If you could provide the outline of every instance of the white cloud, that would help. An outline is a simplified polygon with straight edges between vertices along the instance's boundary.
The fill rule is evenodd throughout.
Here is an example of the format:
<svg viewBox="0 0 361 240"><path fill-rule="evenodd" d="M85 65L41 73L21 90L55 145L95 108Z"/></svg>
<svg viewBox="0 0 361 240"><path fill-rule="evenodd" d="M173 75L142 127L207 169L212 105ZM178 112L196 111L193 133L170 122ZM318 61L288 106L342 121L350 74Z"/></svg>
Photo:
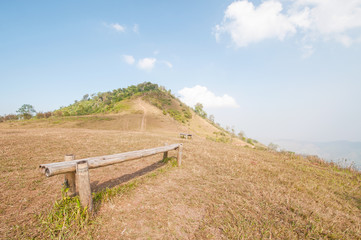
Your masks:
<svg viewBox="0 0 361 240"><path fill-rule="evenodd" d="M173 66L170 62L166 61L163 61L163 62L167 67L171 69L172 67L173 69Z"/></svg>
<svg viewBox="0 0 361 240"><path fill-rule="evenodd" d="M245 47L252 43L259 42L266 39L278 39L282 41L288 36L298 33L303 35L303 38L311 42L319 40L333 40L341 43L345 46L349 46L355 43L359 43L358 38L353 35L359 36L361 28L361 0L267 0L263 2L258 6L254 6L253 3L246 0L232 2L227 8L222 23L215 26L215 37L218 42L223 35L229 35L233 43L238 47ZM283 6L281 2L288 3ZM288 9L283 9L285 5Z"/></svg>
<svg viewBox="0 0 361 240"><path fill-rule="evenodd" d="M138 24L134 24L133 27L133 32L138 34L139 32L139 25Z"/></svg>
<svg viewBox="0 0 361 240"><path fill-rule="evenodd" d="M129 55L123 55L123 59L126 63L130 65L134 64L135 60L133 56Z"/></svg>
<svg viewBox="0 0 361 240"><path fill-rule="evenodd" d="M221 34L226 33L230 34L232 41L239 47L244 47L254 42L258 42L265 39L272 38L277 38L282 41L287 35L294 34L296 31L295 25L291 21L289 17L281 13L282 9L282 4L277 1L269 1L263 2L260 6L256 7L251 2L245 1L237 1L230 4L225 12L224 20L221 24L216 26L216 36L218 40ZM297 19L292 20L297 22Z"/></svg>
<svg viewBox="0 0 361 240"><path fill-rule="evenodd" d="M169 61L165 61L161 60L159 62L156 58L152 58L148 57L149 58L143 58L138 60L137 63L137 67L142 70L150 71L151 70L155 67L156 63L164 64L166 66L170 69L174 67L173 66ZM123 61L128 64L131 65L133 65L136 61L136 59L131 55L123 55Z"/></svg>
<svg viewBox="0 0 361 240"><path fill-rule="evenodd" d="M138 61L138 66L140 69L149 71L153 69L157 60L154 58L143 58Z"/></svg>
<svg viewBox="0 0 361 240"><path fill-rule="evenodd" d="M205 106L203 107L214 108L220 108L224 107L233 108L237 108L239 107L234 98L226 94L222 96L216 96L213 92L209 91L206 87L198 85L197 85L192 88L184 88L178 92L181 96L181 100L185 103L190 106L194 106L197 103L201 103Z"/></svg>
<svg viewBox="0 0 361 240"><path fill-rule="evenodd" d="M352 29L355 28L361 27L361 0L299 0L295 0L292 7L295 9L309 8L310 13L309 17L312 23L309 28L323 34L340 34Z"/></svg>
<svg viewBox="0 0 361 240"><path fill-rule="evenodd" d="M111 24L108 26L115 30L119 32L125 32L125 28L126 30L125 26L123 26L117 23L113 24Z"/></svg>

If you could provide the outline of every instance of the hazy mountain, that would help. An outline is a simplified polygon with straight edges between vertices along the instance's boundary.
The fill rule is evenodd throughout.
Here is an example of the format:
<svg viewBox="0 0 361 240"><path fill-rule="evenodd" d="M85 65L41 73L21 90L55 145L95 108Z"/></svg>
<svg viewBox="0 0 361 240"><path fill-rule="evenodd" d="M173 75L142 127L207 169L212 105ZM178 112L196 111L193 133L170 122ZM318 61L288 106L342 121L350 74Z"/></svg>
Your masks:
<svg viewBox="0 0 361 240"><path fill-rule="evenodd" d="M312 155L317 155L322 158L326 160L341 163L348 166L353 162L355 166L359 169L361 169L361 142L338 141L330 142L310 142L290 140L278 140L274 142L282 148L280 149L284 149L298 153Z"/></svg>

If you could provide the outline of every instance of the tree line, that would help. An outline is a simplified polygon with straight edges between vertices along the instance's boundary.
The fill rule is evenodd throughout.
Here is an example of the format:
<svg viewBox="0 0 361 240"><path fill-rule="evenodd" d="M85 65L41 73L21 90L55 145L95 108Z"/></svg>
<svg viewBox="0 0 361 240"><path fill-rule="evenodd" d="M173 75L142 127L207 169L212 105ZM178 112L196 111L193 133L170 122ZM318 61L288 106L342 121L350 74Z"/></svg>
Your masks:
<svg viewBox="0 0 361 240"><path fill-rule="evenodd" d="M7 114L3 116L0 116L0 122L10 121L19 120L28 120L35 117L35 118L39 119L44 118L48 118L52 116L53 116L53 112L50 111L46 112L37 112L33 106L29 104L24 104L15 112L18 114Z"/></svg>

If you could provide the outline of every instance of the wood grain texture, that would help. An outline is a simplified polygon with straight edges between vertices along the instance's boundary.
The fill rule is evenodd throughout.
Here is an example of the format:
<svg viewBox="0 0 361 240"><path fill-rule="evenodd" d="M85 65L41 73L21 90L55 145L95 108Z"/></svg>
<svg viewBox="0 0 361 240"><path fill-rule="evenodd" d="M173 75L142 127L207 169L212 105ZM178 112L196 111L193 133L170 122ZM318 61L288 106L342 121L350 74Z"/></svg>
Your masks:
<svg viewBox="0 0 361 240"><path fill-rule="evenodd" d="M160 153L162 153L177 149L182 145L180 144L174 144L166 146L149 149L135 151L117 154L104 156L95 157L87 158L76 160L63 162L59 162L47 164L41 164L39 167L40 171L48 177L60 174L63 174L76 171L76 163L83 161L87 161L89 165L89 169L97 168L101 167L115 164L127 161L141 158L154 155Z"/></svg>
<svg viewBox="0 0 361 240"><path fill-rule="evenodd" d="M82 206L87 208L91 212L93 208L92 203L92 199L90 183L88 162L86 161L81 161L76 163L76 175L77 183L79 194L80 201Z"/></svg>
<svg viewBox="0 0 361 240"><path fill-rule="evenodd" d="M182 156L183 144L180 144L178 148L177 161L177 165L180 166L181 166L182 162Z"/></svg>

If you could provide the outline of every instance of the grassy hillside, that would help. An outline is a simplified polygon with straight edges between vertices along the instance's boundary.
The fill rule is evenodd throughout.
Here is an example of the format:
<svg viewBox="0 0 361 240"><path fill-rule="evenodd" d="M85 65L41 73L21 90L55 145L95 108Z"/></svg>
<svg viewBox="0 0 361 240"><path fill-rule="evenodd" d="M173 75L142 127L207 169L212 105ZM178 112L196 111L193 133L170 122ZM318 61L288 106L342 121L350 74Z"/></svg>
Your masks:
<svg viewBox="0 0 361 240"><path fill-rule="evenodd" d="M305 157L290 153L281 153L270 151L260 145L246 143L207 119L198 115L161 87L147 83L132 87L131 91L122 89L109 93L99 94L56 111L57 115L47 118L0 122L0 186L2 190L0 196L0 239L219 239L361 239L361 173L350 169L344 169L314 157ZM64 179L62 175L47 178L39 174L37 169L39 164L63 161L65 154L74 153L77 159L156 147L179 142L183 143L183 163L180 168L174 165L176 152L169 152L169 158L163 161L162 154L90 171L95 211L91 216L78 206L78 198L66 198L62 184ZM188 132L194 135L193 139L179 139L179 132ZM119 98L107 102L105 95Z"/></svg>
<svg viewBox="0 0 361 240"><path fill-rule="evenodd" d="M12 129L0 129L0 149L1 171L0 220L2 224L0 234L4 239L45 238L86 239L91 237L95 239L114 238L137 239L151 238L182 239L188 238L197 239L359 239L361 231L361 173L339 168L315 159L242 147L198 138L191 140L180 139L176 136L162 133L85 129L80 128ZM37 173L37 166L41 163L47 163L61 161L66 153L74 153L79 158L89 157L160 146L166 143L184 142L183 167L174 167L171 163L162 163L160 155L109 167L92 170L90 173L96 211L95 215L89 218L79 215L75 202L63 203L61 195L63 176L47 178ZM176 152L171 152L169 156L175 156Z"/></svg>

